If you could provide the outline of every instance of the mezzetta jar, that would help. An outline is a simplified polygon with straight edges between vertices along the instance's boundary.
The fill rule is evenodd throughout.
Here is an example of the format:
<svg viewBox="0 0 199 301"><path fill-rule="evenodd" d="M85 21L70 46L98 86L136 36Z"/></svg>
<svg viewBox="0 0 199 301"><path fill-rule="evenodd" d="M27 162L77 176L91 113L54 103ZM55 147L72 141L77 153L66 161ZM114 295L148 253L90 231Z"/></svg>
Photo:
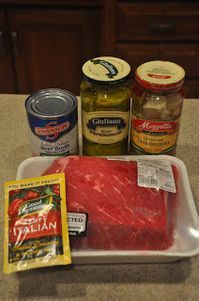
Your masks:
<svg viewBox="0 0 199 301"><path fill-rule="evenodd" d="M185 73L184 69L180 66L174 63L166 61L151 61L143 64L137 68L135 76L136 82L134 88L132 106L131 135L131 153L140 154L166 154L175 155L176 146L179 129L181 112L182 111L183 99L182 86L184 81Z"/></svg>
<svg viewBox="0 0 199 301"><path fill-rule="evenodd" d="M80 92L82 107L82 123L83 145L83 155L112 155L124 155L128 153L128 137L129 121L130 99L132 92L130 87L129 80L131 69L128 63L120 58L110 57L97 57L86 62L82 67L83 75L83 80L80 88Z"/></svg>

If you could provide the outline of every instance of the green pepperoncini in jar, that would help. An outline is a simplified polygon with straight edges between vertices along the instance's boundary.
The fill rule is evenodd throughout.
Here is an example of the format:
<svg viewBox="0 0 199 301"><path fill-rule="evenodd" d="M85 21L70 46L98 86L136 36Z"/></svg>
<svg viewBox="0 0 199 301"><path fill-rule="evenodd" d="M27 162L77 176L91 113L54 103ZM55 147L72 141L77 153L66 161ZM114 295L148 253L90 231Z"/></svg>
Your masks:
<svg viewBox="0 0 199 301"><path fill-rule="evenodd" d="M113 57L97 57L86 62L82 67L83 75L83 80L80 88L80 92L82 107L82 123L83 145L83 155L101 155L105 156L124 155L128 153L128 140L129 118L130 100L132 93L129 81L131 73L130 65L125 61L119 58Z"/></svg>

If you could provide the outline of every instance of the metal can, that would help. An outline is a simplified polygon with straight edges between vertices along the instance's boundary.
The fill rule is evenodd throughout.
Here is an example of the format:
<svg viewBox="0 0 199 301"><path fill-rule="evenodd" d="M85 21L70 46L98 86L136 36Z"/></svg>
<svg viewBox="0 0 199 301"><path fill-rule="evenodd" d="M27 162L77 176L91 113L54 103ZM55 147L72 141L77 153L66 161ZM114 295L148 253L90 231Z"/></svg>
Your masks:
<svg viewBox="0 0 199 301"><path fill-rule="evenodd" d="M97 57L85 62L82 68L83 74L83 80L80 87L80 92L82 108L82 123L83 145L83 155L126 155L128 152L128 135L129 123L130 107L131 87L129 83L131 72L131 67L127 62L119 58L113 57Z"/></svg>
<svg viewBox="0 0 199 301"><path fill-rule="evenodd" d="M78 119L77 108L77 98L72 93L62 89L54 88L50 88L37 91L28 97L25 104L30 131L30 138L32 150L34 156L62 156L78 154L78 130L77 123Z"/></svg>
<svg viewBox="0 0 199 301"><path fill-rule="evenodd" d="M166 61L151 61L143 64L137 68L135 75L136 82L134 87L132 107L131 138L131 153L142 154L166 154L175 155L176 146L180 123L180 118L184 99L182 87L184 81L185 73L184 69L180 66L172 62Z"/></svg>

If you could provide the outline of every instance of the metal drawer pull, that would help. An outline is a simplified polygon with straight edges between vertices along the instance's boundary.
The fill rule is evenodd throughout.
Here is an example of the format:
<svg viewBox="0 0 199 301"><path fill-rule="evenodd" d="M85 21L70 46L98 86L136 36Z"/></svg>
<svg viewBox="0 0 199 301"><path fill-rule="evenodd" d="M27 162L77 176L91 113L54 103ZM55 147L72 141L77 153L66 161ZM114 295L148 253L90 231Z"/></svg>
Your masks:
<svg viewBox="0 0 199 301"><path fill-rule="evenodd" d="M172 22L168 23L157 23L153 22L151 23L150 24L150 28L151 32L158 33L164 33L166 34L173 33L176 27L176 24Z"/></svg>
<svg viewBox="0 0 199 301"><path fill-rule="evenodd" d="M1 29L0 31L0 55L5 56L6 56L6 51L4 37L4 33Z"/></svg>
<svg viewBox="0 0 199 301"><path fill-rule="evenodd" d="M18 34L15 30L13 33L12 31L12 41L13 45L14 53L15 56L19 56L20 54L20 52L18 42Z"/></svg>

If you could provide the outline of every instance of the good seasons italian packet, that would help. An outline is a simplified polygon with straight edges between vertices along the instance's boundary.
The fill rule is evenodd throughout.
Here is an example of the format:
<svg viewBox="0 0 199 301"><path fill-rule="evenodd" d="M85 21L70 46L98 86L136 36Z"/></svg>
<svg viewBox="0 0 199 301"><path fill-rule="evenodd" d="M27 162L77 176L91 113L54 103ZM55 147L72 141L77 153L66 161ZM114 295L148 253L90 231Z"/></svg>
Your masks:
<svg viewBox="0 0 199 301"><path fill-rule="evenodd" d="M67 219L67 215L65 189L65 178L64 174L55 174L40 177L8 182L5 183L5 224L4 247L4 273L10 273L35 268L57 265L65 265L71 263L71 259L69 241Z"/></svg>

